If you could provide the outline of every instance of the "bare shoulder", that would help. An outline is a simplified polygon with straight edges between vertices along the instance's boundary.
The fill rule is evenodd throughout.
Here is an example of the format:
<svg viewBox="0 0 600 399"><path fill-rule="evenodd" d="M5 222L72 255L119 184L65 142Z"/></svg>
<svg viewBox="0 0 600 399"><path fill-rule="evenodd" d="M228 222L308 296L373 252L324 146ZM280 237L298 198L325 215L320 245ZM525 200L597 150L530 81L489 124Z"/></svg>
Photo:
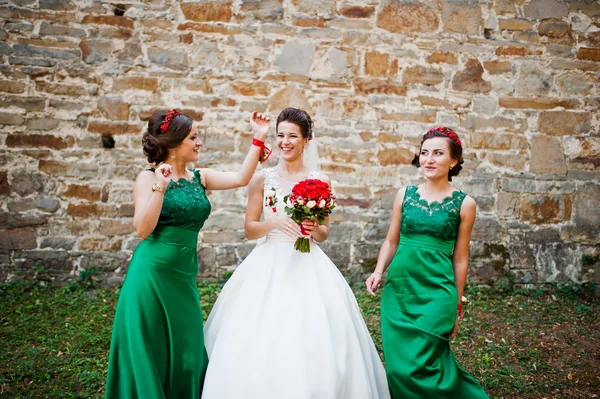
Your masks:
<svg viewBox="0 0 600 399"><path fill-rule="evenodd" d="M475 200L471 197L472 196L466 195L462 203L461 208L461 215L470 215L475 218L476 210L477 206Z"/></svg>
<svg viewBox="0 0 600 399"><path fill-rule="evenodd" d="M249 186L251 188L262 187L264 184L265 178L265 174L266 174L264 170L260 170L255 173L254 174L250 181Z"/></svg>
<svg viewBox="0 0 600 399"><path fill-rule="evenodd" d="M136 182L143 182L141 183L150 182L154 182L156 179L155 173L152 171L148 169L144 169L139 173L137 177Z"/></svg>
<svg viewBox="0 0 600 399"><path fill-rule="evenodd" d="M399 189L396 194L396 200L400 202L401 203L403 202L407 187L406 186Z"/></svg>

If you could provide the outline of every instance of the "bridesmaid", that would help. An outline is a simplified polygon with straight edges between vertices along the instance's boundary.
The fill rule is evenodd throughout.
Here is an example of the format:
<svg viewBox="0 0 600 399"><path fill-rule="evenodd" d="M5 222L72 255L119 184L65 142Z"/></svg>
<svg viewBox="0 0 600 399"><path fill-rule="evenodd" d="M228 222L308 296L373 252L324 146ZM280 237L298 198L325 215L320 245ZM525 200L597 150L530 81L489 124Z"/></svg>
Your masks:
<svg viewBox="0 0 600 399"><path fill-rule="evenodd" d="M389 387L392 398L480 399L489 397L470 374L460 367L450 347L450 339L455 336L462 313L461 300L467 275L470 238L476 215L476 204L473 199L449 184L462 168L462 144L456 132L444 127L430 129L424 136L421 143L419 159L426 181L422 185L405 187L398 191L393 207L392 219L386 239L381 247L375 271L366 281L367 288L374 296L386 267L390 266L382 297L381 312L382 341Z"/></svg>
<svg viewBox="0 0 600 399"><path fill-rule="evenodd" d="M269 127L269 119L256 112L252 113L251 124L254 135L253 144L238 172L220 172L210 169L186 169L187 162L198 162L199 150L202 145L193 119L173 109L155 112L149 119L148 129L142 137L143 150L149 162L158 166L142 171L137 178L133 193L135 207L133 225L140 237L144 239L134 251L119 298L113 328L106 386L105 398L150 399L200 399L208 359L204 344L202 316L196 282L198 263L196 246L199 231L210 214L211 206L206 196L206 189L221 190L247 186L265 150L264 143Z"/></svg>

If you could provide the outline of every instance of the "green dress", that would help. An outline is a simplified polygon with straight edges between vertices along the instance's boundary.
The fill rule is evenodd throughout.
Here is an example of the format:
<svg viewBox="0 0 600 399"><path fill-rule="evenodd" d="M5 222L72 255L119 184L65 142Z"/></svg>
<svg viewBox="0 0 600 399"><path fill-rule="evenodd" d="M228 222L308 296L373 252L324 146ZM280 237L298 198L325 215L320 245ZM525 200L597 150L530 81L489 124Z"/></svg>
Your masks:
<svg viewBox="0 0 600 399"><path fill-rule="evenodd" d="M204 344L202 315L196 281L198 269L197 244L198 232L210 214L211 206L206 196L205 189L201 184L199 171L195 171L192 182L185 179L170 183L165 194L158 224L153 233L138 245L129 264L126 277L118 301L112 334L105 398L150 399L200 399L208 359Z"/></svg>
<svg viewBox="0 0 600 399"><path fill-rule="evenodd" d="M440 399L470 399L489 398L470 374L461 368L451 351L449 335L456 320L458 299L454 278L452 256L460 222L460 207L466 195L458 190L441 202L428 203L420 198L416 186L409 186L406 190L402 207L400 243L397 251L390 265L382 296L381 313L382 342L389 388L392 398L413 399L431 398Z"/></svg>

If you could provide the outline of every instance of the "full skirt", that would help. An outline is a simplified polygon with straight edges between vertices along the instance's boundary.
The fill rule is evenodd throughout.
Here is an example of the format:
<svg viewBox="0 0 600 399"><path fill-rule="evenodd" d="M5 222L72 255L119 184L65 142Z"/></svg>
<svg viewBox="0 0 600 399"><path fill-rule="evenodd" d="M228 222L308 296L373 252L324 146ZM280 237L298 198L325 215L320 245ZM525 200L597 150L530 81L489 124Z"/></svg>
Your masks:
<svg viewBox="0 0 600 399"><path fill-rule="evenodd" d="M300 253L293 248L293 240L267 240L256 247L237 269L224 287L205 325L206 348L210 359L202 399L280 398L293 399L370 399L389 398L384 369L354 296L342 274L318 246L311 244L311 253Z"/></svg>

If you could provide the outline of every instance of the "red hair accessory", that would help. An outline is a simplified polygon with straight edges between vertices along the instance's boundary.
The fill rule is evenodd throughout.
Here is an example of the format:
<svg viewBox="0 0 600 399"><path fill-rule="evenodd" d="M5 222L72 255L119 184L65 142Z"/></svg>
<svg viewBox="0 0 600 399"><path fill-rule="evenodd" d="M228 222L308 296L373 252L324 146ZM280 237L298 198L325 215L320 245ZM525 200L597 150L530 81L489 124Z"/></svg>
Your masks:
<svg viewBox="0 0 600 399"><path fill-rule="evenodd" d="M163 122L164 123L160 125L160 129L163 133L167 131L169 127L170 122L177 116L180 114L176 109L171 109L171 110L167 112Z"/></svg>
<svg viewBox="0 0 600 399"><path fill-rule="evenodd" d="M446 127L442 126L430 129L427 133L433 132L436 131L445 135L460 146L462 147L462 143L457 134L452 130Z"/></svg>

